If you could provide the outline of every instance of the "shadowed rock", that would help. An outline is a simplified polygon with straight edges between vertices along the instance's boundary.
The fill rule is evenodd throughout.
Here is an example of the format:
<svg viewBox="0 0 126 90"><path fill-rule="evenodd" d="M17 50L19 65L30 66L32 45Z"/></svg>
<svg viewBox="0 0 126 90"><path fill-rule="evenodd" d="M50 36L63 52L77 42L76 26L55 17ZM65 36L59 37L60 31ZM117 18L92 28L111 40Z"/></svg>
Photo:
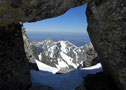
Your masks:
<svg viewBox="0 0 126 90"><path fill-rule="evenodd" d="M88 28L88 32L95 49L97 52L100 58L100 62L101 62L105 71L105 72L109 73L109 74L117 84L120 89L121 90L126 90L126 0L94 0L88 4L87 11Z"/></svg>
<svg viewBox="0 0 126 90"><path fill-rule="evenodd" d="M0 3L0 23L1 25L5 25L16 22L31 22L40 20L44 19L58 16L65 13L65 12L71 8L85 4L85 3L90 0L1 0Z"/></svg>
<svg viewBox="0 0 126 90"><path fill-rule="evenodd" d="M111 80L111 78L108 74L103 72L99 72L99 73L86 75L88 76L85 78L85 82L86 82L85 86L87 89L88 90L120 90L118 88L115 84L115 82L111 82L114 80Z"/></svg>
<svg viewBox="0 0 126 90"><path fill-rule="evenodd" d="M30 74L28 65L28 61L25 55L24 49L23 45L24 46L22 35L21 29L22 31L22 25L20 24L11 24L4 27L0 26L0 90L27 90L30 85Z"/></svg>
<svg viewBox="0 0 126 90"><path fill-rule="evenodd" d="M81 85L77 87L76 86L75 90L87 90L84 85Z"/></svg>
<svg viewBox="0 0 126 90"><path fill-rule="evenodd" d="M73 7L80 6L78 5L82 5L87 2L89 1L87 0L0 0L0 90L24 90L29 86L30 82L30 77L28 69L28 65L24 50L24 47L21 30L21 25L19 24L15 24L13 23L26 22L33 22L44 19L58 16L65 13L68 10ZM126 90L126 36L126 0L92 0L89 4L87 9L88 29L88 30L90 37L95 49L98 53L100 59L102 63L104 69L113 79L121 90Z"/></svg>

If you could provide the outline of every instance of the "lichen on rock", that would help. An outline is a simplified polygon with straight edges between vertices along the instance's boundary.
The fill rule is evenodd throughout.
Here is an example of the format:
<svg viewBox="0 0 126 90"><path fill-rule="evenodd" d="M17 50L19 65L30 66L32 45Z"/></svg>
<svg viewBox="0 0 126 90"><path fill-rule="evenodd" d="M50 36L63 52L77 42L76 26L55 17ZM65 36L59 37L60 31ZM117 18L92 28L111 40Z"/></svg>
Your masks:
<svg viewBox="0 0 126 90"><path fill-rule="evenodd" d="M0 25L3 25L4 26L11 23L26 22L34 22L36 21L45 19L58 16L64 13L71 8L82 5L88 2L90 0L1 0L0 3Z"/></svg>

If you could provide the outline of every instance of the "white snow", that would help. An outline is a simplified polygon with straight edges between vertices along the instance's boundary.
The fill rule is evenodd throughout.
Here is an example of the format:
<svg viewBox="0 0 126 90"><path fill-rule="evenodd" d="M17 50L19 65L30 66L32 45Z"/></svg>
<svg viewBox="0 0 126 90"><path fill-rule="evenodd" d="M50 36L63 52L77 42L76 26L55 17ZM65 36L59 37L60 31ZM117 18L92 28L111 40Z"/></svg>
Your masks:
<svg viewBox="0 0 126 90"><path fill-rule="evenodd" d="M38 46L37 49L40 54L39 55L39 60L43 60L44 62L45 58L40 56L44 56L44 55L48 58L50 59L48 61L50 62L54 62L52 63L57 66L55 67L59 69L61 67L69 68L71 66L75 68L77 68L79 65L83 65L83 62L87 60L87 54L86 52L89 48L93 47L91 43L84 45L85 46L78 47L66 40L62 40L55 42L53 40L49 39L46 40L41 42L33 42L33 45ZM59 59L61 60L58 60Z"/></svg>
<svg viewBox="0 0 126 90"><path fill-rule="evenodd" d="M91 67L83 68L85 70L91 70L95 68L96 69L102 67L102 66L99 62L98 64Z"/></svg>
<svg viewBox="0 0 126 90"><path fill-rule="evenodd" d="M72 61L73 59L62 52L60 52L61 57L70 65L71 65L75 68L77 68L77 64L76 66Z"/></svg>
<svg viewBox="0 0 126 90"><path fill-rule="evenodd" d="M55 51L54 51L57 46L55 45L51 47L47 50L50 52L51 52L50 55L51 58L53 58Z"/></svg>
<svg viewBox="0 0 126 90"><path fill-rule="evenodd" d="M61 61L58 57L58 65L56 66L59 66L61 68L70 67L63 61Z"/></svg>
<svg viewBox="0 0 126 90"><path fill-rule="evenodd" d="M35 86L42 85L46 85L51 87L55 89L53 90L72 90L81 84L84 83L84 77L85 77L89 74L95 74L97 72L101 72L102 70L102 68L100 64L98 64L89 68L85 68L78 70L80 69L77 69L65 74L53 74L49 72L43 71L37 71L31 70L31 75L32 85Z"/></svg>
<svg viewBox="0 0 126 90"><path fill-rule="evenodd" d="M41 53L38 55L40 61L42 58L42 57Z"/></svg>
<svg viewBox="0 0 126 90"><path fill-rule="evenodd" d="M60 52L60 54L64 60L68 61L69 63L70 59L73 59L62 52Z"/></svg>
<svg viewBox="0 0 126 90"><path fill-rule="evenodd" d="M66 46L67 47L64 41L60 41L61 45L61 49L64 53L68 53L67 52Z"/></svg>
<svg viewBox="0 0 126 90"><path fill-rule="evenodd" d="M49 66L37 60L35 60L40 71L41 70L51 72L54 74L59 71L59 69Z"/></svg>

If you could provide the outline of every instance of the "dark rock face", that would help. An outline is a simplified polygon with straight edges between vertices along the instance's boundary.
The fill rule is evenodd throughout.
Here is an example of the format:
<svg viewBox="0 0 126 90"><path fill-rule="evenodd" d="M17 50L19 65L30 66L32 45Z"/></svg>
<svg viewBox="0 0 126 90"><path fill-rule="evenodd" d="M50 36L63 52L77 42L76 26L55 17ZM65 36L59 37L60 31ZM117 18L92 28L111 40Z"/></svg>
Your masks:
<svg viewBox="0 0 126 90"><path fill-rule="evenodd" d="M89 1L87 0L0 0L0 90L24 90L29 86L30 82L30 77L28 69L28 63L25 55L21 30L21 25L19 24L14 24L12 23L27 22L31 22L41 20L48 18L55 17L64 13L71 8L81 5ZM97 51L103 66L104 70L111 76L118 86L120 90L126 90L126 36L126 27L125 29L126 23L126 0L90 0L87 10L88 27L88 31L91 39L96 51Z"/></svg>
<svg viewBox="0 0 126 90"><path fill-rule="evenodd" d="M1 0L0 3L0 24L5 25L10 24L8 23L21 22L31 22L40 20L44 19L58 16L64 13L71 8L74 7L85 4L85 3L90 0Z"/></svg>
<svg viewBox="0 0 126 90"><path fill-rule="evenodd" d="M88 32L95 49L97 52L99 56L105 72L107 72L113 79L121 90L126 90L126 52L126 0L92 0L88 5L87 10L88 28Z"/></svg>
<svg viewBox="0 0 126 90"><path fill-rule="evenodd" d="M85 79L86 85L84 86L88 89L86 90L119 90L118 87L117 88L114 82L113 83L111 78L107 73L101 72L96 74L95 75L91 74L86 77Z"/></svg>
<svg viewBox="0 0 126 90"><path fill-rule="evenodd" d="M81 85L77 87L76 86L75 90L87 90L84 85Z"/></svg>
<svg viewBox="0 0 126 90"><path fill-rule="evenodd" d="M0 90L27 90L27 89L30 85L30 74L29 70L28 61L24 53L25 53L24 49L23 45L24 46L22 35L21 29L22 31L22 25L20 24L11 24L5 27L0 26Z"/></svg>

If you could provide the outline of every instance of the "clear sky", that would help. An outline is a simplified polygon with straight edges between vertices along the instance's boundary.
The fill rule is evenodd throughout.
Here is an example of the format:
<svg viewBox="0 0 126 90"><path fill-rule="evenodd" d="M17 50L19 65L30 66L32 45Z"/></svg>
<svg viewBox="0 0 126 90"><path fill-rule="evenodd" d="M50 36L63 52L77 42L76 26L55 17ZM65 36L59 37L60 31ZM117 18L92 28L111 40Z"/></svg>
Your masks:
<svg viewBox="0 0 126 90"><path fill-rule="evenodd" d="M73 8L68 11L63 15L59 16L55 18L52 18L36 22L32 23L25 23L24 25L28 33L29 32L77 32L79 33L86 32L87 26L86 13L86 9L87 5L84 5L84 6Z"/></svg>

